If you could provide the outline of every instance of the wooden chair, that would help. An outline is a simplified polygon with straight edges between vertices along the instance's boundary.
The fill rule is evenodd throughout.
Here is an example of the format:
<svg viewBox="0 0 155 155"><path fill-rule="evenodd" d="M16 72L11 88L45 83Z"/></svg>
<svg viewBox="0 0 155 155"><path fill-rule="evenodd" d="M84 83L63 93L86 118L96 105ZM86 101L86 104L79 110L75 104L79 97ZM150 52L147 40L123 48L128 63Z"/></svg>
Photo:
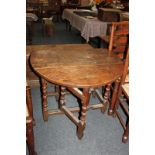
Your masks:
<svg viewBox="0 0 155 155"><path fill-rule="evenodd" d="M128 48L129 40L129 22L127 21L122 21L120 22L112 22L111 32L110 36L109 45L109 53L112 53L113 52L117 54L119 58L124 58Z"/></svg>
<svg viewBox="0 0 155 155"><path fill-rule="evenodd" d="M110 106L114 106L114 112L113 114L117 116L124 130L123 137L122 135L122 140L125 144L128 140L129 132L129 68L128 70L129 66L129 51L127 51L127 54L125 62L124 69L122 77L121 82L118 93L117 98L117 99L114 105L112 105ZM126 121L122 115L122 114L124 114L119 111L122 110L125 114L127 117Z"/></svg>
<svg viewBox="0 0 155 155"><path fill-rule="evenodd" d="M29 152L30 155L37 155L35 151L34 139L33 126L34 122L33 113L32 102L31 97L31 93L30 88L27 84L26 89L26 139Z"/></svg>
<svg viewBox="0 0 155 155"><path fill-rule="evenodd" d="M116 100L112 103L114 104L110 104L108 114L111 115L116 115L120 121L120 122L124 129L124 133L122 139L123 143L127 142L129 133L129 111L128 104L124 104L129 102L129 90L128 92L129 84L128 85L129 77L128 73L129 61L129 52L128 48L129 44L129 22L127 21L121 21L119 22L112 22L110 37L108 38L109 37L102 38L103 40L108 41L109 41L109 46L108 48L109 54L113 53L117 54L117 56L125 61L124 69L121 81L118 92L117 92L115 97L112 99L110 100ZM121 115L120 110L121 108L125 113L127 116L127 118L126 123ZM112 93L114 93L113 87L111 87ZM123 99L127 98L126 99L126 100Z"/></svg>
<svg viewBox="0 0 155 155"><path fill-rule="evenodd" d="M109 42L109 46L108 48L109 54L113 53L117 54L118 57L122 59L128 58L127 57L127 53L129 41L129 22L127 21L123 21L119 22L112 22L111 30L109 38L108 36L104 37L101 38L107 42ZM93 93L94 95L92 96L96 96L100 99L99 100L103 101L102 96L98 90L99 89L96 89L94 94L94 90ZM109 111L109 115L113 114L112 113L111 109L114 109L114 106L112 105L110 105ZM114 89L111 85L111 89L112 93L110 94L112 94ZM115 96L114 99L110 99L113 100L117 99L116 98ZM104 109L103 113L105 111Z"/></svg>

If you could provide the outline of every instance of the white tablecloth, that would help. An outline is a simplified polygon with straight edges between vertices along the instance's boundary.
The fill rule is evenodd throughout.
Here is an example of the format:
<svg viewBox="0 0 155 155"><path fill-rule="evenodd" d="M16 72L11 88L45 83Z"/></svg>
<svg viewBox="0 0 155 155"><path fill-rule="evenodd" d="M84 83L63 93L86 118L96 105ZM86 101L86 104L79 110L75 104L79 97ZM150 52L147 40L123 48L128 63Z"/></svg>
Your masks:
<svg viewBox="0 0 155 155"><path fill-rule="evenodd" d="M26 18L28 18L33 21L37 21L38 19L37 15L36 15L32 13L26 13Z"/></svg>
<svg viewBox="0 0 155 155"><path fill-rule="evenodd" d="M63 11L62 18L68 20L72 26L79 30L81 32L81 36L85 39L86 39L87 43L89 40L89 38L93 37L102 36L106 35L107 31L107 24L108 24L107 22L103 22L97 19L99 18L95 17L91 19L77 15L78 14L73 13L73 11L88 11L90 10L86 10L78 9L80 10L74 9L66 9Z"/></svg>

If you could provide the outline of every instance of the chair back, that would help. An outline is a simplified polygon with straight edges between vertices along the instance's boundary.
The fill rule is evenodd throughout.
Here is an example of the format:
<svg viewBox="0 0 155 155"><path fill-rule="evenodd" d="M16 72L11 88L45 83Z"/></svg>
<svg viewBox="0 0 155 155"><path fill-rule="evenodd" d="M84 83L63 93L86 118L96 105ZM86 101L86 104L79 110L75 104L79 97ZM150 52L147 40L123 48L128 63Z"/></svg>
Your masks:
<svg viewBox="0 0 155 155"><path fill-rule="evenodd" d="M124 58L128 48L129 42L129 22L127 21L122 21L120 22L112 22L111 32L110 37L109 48L109 52L112 53L112 52L117 54L119 58Z"/></svg>
<svg viewBox="0 0 155 155"><path fill-rule="evenodd" d="M123 74L122 77L122 84L127 83L129 83L129 77L128 79L129 73L129 47L126 54L126 56L125 61Z"/></svg>
<svg viewBox="0 0 155 155"><path fill-rule="evenodd" d="M129 49L128 47L125 59L124 68L121 80L119 90L118 88L118 92L117 96L118 94L117 98L119 98L120 94L121 96L122 90L124 92L123 90L126 85L128 88L129 84ZM127 92L126 91L125 93L128 98L129 94L129 88Z"/></svg>

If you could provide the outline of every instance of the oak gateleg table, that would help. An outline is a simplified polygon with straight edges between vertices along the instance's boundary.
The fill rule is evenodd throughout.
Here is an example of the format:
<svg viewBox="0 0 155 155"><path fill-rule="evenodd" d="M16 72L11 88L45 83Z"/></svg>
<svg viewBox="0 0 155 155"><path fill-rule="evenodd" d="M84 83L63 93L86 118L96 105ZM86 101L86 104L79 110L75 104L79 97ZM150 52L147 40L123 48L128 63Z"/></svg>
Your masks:
<svg viewBox="0 0 155 155"><path fill-rule="evenodd" d="M41 79L42 95L43 103L42 101L43 111L43 117L44 121L48 121L48 117L51 113L48 108L47 97L47 81L60 86L59 111L63 112L77 127L77 135L80 140L83 136L83 132L86 124L86 112L90 107L89 102L91 89L95 89L104 86L106 87L105 92L103 95L104 100L99 106L103 112L104 111L109 101L109 96L111 84L115 81L115 86L114 88L110 106L109 113L112 114L114 109L114 103L116 99L117 92L122 74L124 65L122 61L113 54L109 54L107 49L100 49L94 48L87 44L58 44L54 45L33 45L28 48L31 50L30 62L35 72L39 75ZM77 110L80 111L80 118L75 117L72 112L78 111L74 109L70 109L66 107L65 98L65 89L69 90L72 93L81 100L82 108Z"/></svg>

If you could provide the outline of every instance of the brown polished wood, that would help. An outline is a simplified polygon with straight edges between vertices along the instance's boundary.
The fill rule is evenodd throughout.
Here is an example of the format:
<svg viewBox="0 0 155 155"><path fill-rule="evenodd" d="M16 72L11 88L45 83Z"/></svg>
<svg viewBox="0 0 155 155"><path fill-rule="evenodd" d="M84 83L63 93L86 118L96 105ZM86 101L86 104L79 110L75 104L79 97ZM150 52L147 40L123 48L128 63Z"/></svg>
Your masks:
<svg viewBox="0 0 155 155"><path fill-rule="evenodd" d="M100 108L106 107L106 104L108 104L108 101L111 83L118 79L122 76L123 66L123 62L113 54L109 55L108 50L106 49L96 49L86 44L80 44L82 45L74 44L70 44L66 45L38 45L34 47L30 59L31 64L33 68L36 72L42 79L42 87L43 91L42 95L43 99L43 114L45 122L48 118L47 114L49 115L47 108L46 88L45 81L47 81L61 86L59 107L61 111L63 111L69 119L73 121L77 127L77 135L80 140L83 135L84 130L86 123L86 112L89 108L90 90L99 87L107 85L106 91L104 97L104 102ZM81 100L82 107L80 111L81 115L80 119L76 118L70 110L70 109L66 107L65 98L65 94L64 92L65 88L72 92L76 96ZM74 112L79 109L73 109Z"/></svg>
<svg viewBox="0 0 155 155"><path fill-rule="evenodd" d="M119 85L118 93L116 99L113 103L114 108L112 109L114 109L113 114L117 116L124 130L124 132L122 138L122 142L126 143L128 141L129 135L129 83L128 78L125 78L130 75L128 75L129 69L129 49L127 52L124 68L123 73L121 80L120 87ZM126 121L122 116L119 110L120 107L124 112L127 117ZM126 88L128 89L125 89Z"/></svg>
<svg viewBox="0 0 155 155"><path fill-rule="evenodd" d="M40 50L44 50L48 49L52 47L53 48L58 48L54 45L38 45L40 46L36 45L27 45L26 48L26 78L28 83L30 87L38 87L40 86L39 77L34 71L29 62L29 58L32 52L33 53L35 51ZM59 48L61 49L66 48L64 49L69 50L73 47L68 44L66 44L61 46L60 44ZM92 48L92 47L86 44L82 47L83 48L88 48L86 49ZM81 45L82 44L77 44L76 47L77 49L81 49ZM53 96L53 93L52 94Z"/></svg>
<svg viewBox="0 0 155 155"><path fill-rule="evenodd" d="M33 128L34 123L33 112L32 104L31 91L29 86L26 86L26 104L27 108L26 123L26 139L29 152L30 155L37 155L37 153L35 151L34 137Z"/></svg>
<svg viewBox="0 0 155 155"><path fill-rule="evenodd" d="M122 61L116 58L115 55L108 55L108 51L105 49L94 49L92 48L88 49L84 49L82 45L77 47L72 45L69 46L71 46L70 50L69 50L64 47L60 45L53 45L53 48L52 46L47 49L47 48L33 52L31 56L31 64L33 68L37 73L48 81L61 85L69 87L76 87L80 88L87 87L99 87L106 84L111 82L119 78L122 73L122 65L123 65Z"/></svg>
<svg viewBox="0 0 155 155"><path fill-rule="evenodd" d="M109 102L109 97L111 84L110 83L106 86L106 90L104 96L104 105L101 110L103 112L107 111L106 110L106 108Z"/></svg>
<svg viewBox="0 0 155 155"><path fill-rule="evenodd" d="M33 113L32 100L31 95L31 91L30 86L27 85L26 88L26 102L29 113L29 114L32 118L34 121Z"/></svg>
<svg viewBox="0 0 155 155"><path fill-rule="evenodd" d="M113 90L113 94L111 102L108 113L110 114L108 115L112 115L114 111L115 105L117 98L120 81L120 78L115 81L115 85Z"/></svg>
<svg viewBox="0 0 155 155"><path fill-rule="evenodd" d="M41 81L42 85L42 99L43 105L42 103L43 113L43 117L44 121L47 121L48 119L48 105L46 104L47 102L47 84L46 79L45 81L42 77Z"/></svg>
<svg viewBox="0 0 155 155"><path fill-rule="evenodd" d="M110 53L113 52L117 54L120 58L124 58L128 48L129 42L129 21L122 21L120 22L112 22L111 34L110 35L109 50Z"/></svg>

